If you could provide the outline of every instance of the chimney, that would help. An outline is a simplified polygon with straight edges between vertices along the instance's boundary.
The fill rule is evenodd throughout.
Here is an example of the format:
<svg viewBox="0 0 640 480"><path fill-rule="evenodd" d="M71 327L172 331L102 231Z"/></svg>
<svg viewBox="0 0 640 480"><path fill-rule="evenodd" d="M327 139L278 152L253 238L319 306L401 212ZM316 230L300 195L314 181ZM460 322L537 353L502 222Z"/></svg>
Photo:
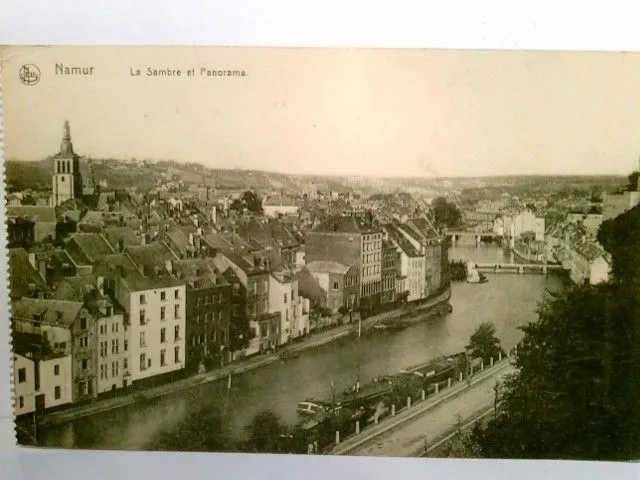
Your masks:
<svg viewBox="0 0 640 480"><path fill-rule="evenodd" d="M37 270L38 268L36 261L36 257L35 253L29 253L28 256L29 263L31 264L33 268Z"/></svg>
<svg viewBox="0 0 640 480"><path fill-rule="evenodd" d="M169 274L173 274L173 265L171 260L169 259L168 258L165 262L165 268Z"/></svg>

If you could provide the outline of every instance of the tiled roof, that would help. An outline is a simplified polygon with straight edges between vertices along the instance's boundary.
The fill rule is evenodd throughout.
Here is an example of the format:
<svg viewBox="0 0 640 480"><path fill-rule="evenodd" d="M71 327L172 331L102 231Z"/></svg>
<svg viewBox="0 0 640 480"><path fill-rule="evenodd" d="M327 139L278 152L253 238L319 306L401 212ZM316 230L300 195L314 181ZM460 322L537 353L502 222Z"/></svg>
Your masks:
<svg viewBox="0 0 640 480"><path fill-rule="evenodd" d="M152 243L154 244L132 246L126 247L126 253L138 267L152 267L159 266L163 268L167 259L173 261L178 260L173 253L166 245L159 243Z"/></svg>
<svg viewBox="0 0 640 480"><path fill-rule="evenodd" d="M388 224L383 227L387 232L389 236L389 239L393 241L407 256L414 258L422 256L418 251L403 235L398 229L396 225L392 224Z"/></svg>
<svg viewBox="0 0 640 480"><path fill-rule="evenodd" d="M98 233L75 233L70 236L65 245L65 249L69 255L77 265L91 265L105 256L115 253L115 251L104 236Z"/></svg>
<svg viewBox="0 0 640 480"><path fill-rule="evenodd" d="M45 289L46 285L45 281L29 262L28 254L24 249L18 248L9 250L9 267L10 275L9 279L10 291L10 295L12 299L18 299L29 293L30 289L30 285L34 285L36 289Z"/></svg>
<svg viewBox="0 0 640 480"><path fill-rule="evenodd" d="M288 206L292 207L297 205L294 200L290 198L281 196L273 196L266 198L263 202L263 206Z"/></svg>
<svg viewBox="0 0 640 480"><path fill-rule="evenodd" d="M96 288L97 284L97 276L92 275L83 276L65 277L56 287L51 294L51 298L59 300L76 301L83 299L84 295L91 290Z"/></svg>
<svg viewBox="0 0 640 480"><path fill-rule="evenodd" d="M192 282L197 280L201 288L208 286L219 285L224 285L228 284L223 275L224 271L214 262L212 258L203 258L199 259L187 259L173 262L173 269L175 273L180 278L188 282Z"/></svg>
<svg viewBox="0 0 640 480"><path fill-rule="evenodd" d="M337 262L331 261L314 261L304 265L308 270L313 273L333 273L340 274L344 275L349 269L349 267Z"/></svg>
<svg viewBox="0 0 640 480"><path fill-rule="evenodd" d="M100 224L104 223L104 212L95 210L91 210L86 212L86 214L82 218L80 223L85 223Z"/></svg>
<svg viewBox="0 0 640 480"><path fill-rule="evenodd" d="M124 246L135 245L141 244L141 239L137 231L129 227L108 227L103 229L103 234L114 248L117 248L121 239L123 242Z"/></svg>
<svg viewBox="0 0 640 480"><path fill-rule="evenodd" d="M7 218L16 217L21 217L26 218L35 222L44 222L57 223L55 208L50 207L33 206L30 205L26 206L6 206Z"/></svg>
<svg viewBox="0 0 640 480"><path fill-rule="evenodd" d="M74 322L83 306L83 301L69 301L49 299L34 299L26 297L12 303L12 317L16 319L33 321L35 315L42 324L52 325L66 327L70 327Z"/></svg>
<svg viewBox="0 0 640 480"><path fill-rule="evenodd" d="M355 217L349 216L333 216L313 229L312 232L325 233L350 233L357 234L362 233L368 230L361 222L357 221Z"/></svg>

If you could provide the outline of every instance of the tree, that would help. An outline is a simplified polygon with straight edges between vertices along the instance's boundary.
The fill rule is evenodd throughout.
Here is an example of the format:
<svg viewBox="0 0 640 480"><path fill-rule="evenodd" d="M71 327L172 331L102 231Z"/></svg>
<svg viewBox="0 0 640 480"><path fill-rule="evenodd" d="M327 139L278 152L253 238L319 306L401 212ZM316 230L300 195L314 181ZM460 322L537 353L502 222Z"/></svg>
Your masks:
<svg viewBox="0 0 640 480"><path fill-rule="evenodd" d="M459 225L461 218L461 213L455 204L449 202L443 197L438 197L433 201L432 208L436 222L439 226L454 227Z"/></svg>
<svg viewBox="0 0 640 480"><path fill-rule="evenodd" d="M223 427L222 417L217 409L208 404L193 412L177 425L169 430L159 432L150 442L148 446L149 450L174 451L195 451L199 452L228 451L234 450L231 440Z"/></svg>
<svg viewBox="0 0 640 480"><path fill-rule="evenodd" d="M472 358L482 358L486 365L489 363L491 358L497 359L500 353L504 353L500 345L500 341L495 335L495 326L490 323L482 323L471 336L469 343L466 348L469 350L469 353Z"/></svg>
<svg viewBox="0 0 640 480"><path fill-rule="evenodd" d="M597 238L613 257L614 279L606 284L577 286L549 297L540 309L538 320L522 328L525 335L516 360L519 371L505 382L498 412L479 436L484 456L506 458L629 460L635 458L640 450L640 411L637 400L640 396L640 384L637 380L640 374L640 273L640 207L635 208L602 225Z"/></svg>
<svg viewBox="0 0 640 480"><path fill-rule="evenodd" d="M286 451L283 444L287 433L287 429L278 416L271 410L263 410L258 412L252 421L246 428L249 438L245 446L247 451L258 453L282 453Z"/></svg>
<svg viewBox="0 0 640 480"><path fill-rule="evenodd" d="M639 171L635 171L629 175L628 178L628 190L631 191L636 191L638 188L638 181L640 177L640 173Z"/></svg>
<svg viewBox="0 0 640 480"><path fill-rule="evenodd" d="M474 430L466 432L462 430L462 423L459 418L456 428L456 432L445 452L445 456L449 458L481 458L482 454L481 446L478 441L478 435L479 423L474 424Z"/></svg>
<svg viewBox="0 0 640 480"><path fill-rule="evenodd" d="M263 213L262 203L261 200L255 192L251 191L245 191L239 199L235 199L229 207L231 211L235 211L239 213L243 212L245 208L250 212L259 215Z"/></svg>

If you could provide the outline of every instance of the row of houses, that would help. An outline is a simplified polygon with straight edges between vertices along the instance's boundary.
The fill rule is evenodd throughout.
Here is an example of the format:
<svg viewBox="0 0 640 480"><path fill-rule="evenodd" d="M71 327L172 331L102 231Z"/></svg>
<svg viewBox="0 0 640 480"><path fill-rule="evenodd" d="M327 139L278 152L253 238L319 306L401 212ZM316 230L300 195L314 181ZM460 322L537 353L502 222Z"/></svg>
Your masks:
<svg viewBox="0 0 640 480"><path fill-rule="evenodd" d="M416 301L427 298L440 291L448 282L448 247L440 234L427 218L415 218L383 224L378 224L370 213L364 216L351 215L332 217L306 234L305 255L305 265L302 274L307 273L317 281L316 291L326 292L326 305L331 310L360 308L366 310L374 310L385 304L390 304L398 300ZM313 286L306 282L304 291L313 291Z"/></svg>
<svg viewBox="0 0 640 480"><path fill-rule="evenodd" d="M10 250L16 391L16 411L18 415L84 401L137 385L142 386L225 365L239 357L274 348L309 333L309 303L299 295L297 277L281 263L273 269L266 259L235 245L229 235L211 233L190 236L186 245L198 244L199 250L180 249L179 235L170 230L150 243L111 242L105 233L75 233L70 235L62 248L43 248L32 253L20 248ZM45 385L52 388L51 392L40 389Z"/></svg>
<svg viewBox="0 0 640 480"><path fill-rule="evenodd" d="M597 241L590 222L584 223L575 221L575 215L569 214L566 221L552 226L547 230L545 243L547 260L561 263L564 269L569 272L570 279L576 284L589 284L594 285L608 281L610 277L611 265L611 255L603 249Z"/></svg>

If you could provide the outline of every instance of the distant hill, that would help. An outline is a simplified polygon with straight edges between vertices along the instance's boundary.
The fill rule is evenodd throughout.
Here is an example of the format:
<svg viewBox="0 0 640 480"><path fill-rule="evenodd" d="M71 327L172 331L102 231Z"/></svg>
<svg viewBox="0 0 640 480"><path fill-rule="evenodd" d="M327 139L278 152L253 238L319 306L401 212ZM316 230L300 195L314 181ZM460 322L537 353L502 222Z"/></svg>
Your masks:
<svg viewBox="0 0 640 480"><path fill-rule="evenodd" d="M213 177L216 187L221 190L230 189L255 190L259 192L270 191L281 191L291 193L300 193L314 181L320 189L341 192L351 190L368 196L379 192L405 191L435 196L442 191L454 189L467 191L493 189L503 189L516 193L522 189L537 192L541 194L570 189L612 189L624 184L627 178L620 176L529 176L467 178L463 177L441 178L378 178L299 175L240 169L210 169L200 164L163 161L141 165L126 163L111 159L93 159L92 172L96 184L106 179L109 189L122 189L135 185L143 192L153 188L161 174L165 172L175 175L187 183L203 184L206 178ZM6 161L6 183L8 191L28 189L51 190L52 163L49 159L34 162L11 160Z"/></svg>
<svg viewBox="0 0 640 480"><path fill-rule="evenodd" d="M7 191L11 192L29 189L41 191L52 189L51 180L51 167L42 162L26 162L7 160L5 163L5 178Z"/></svg>

